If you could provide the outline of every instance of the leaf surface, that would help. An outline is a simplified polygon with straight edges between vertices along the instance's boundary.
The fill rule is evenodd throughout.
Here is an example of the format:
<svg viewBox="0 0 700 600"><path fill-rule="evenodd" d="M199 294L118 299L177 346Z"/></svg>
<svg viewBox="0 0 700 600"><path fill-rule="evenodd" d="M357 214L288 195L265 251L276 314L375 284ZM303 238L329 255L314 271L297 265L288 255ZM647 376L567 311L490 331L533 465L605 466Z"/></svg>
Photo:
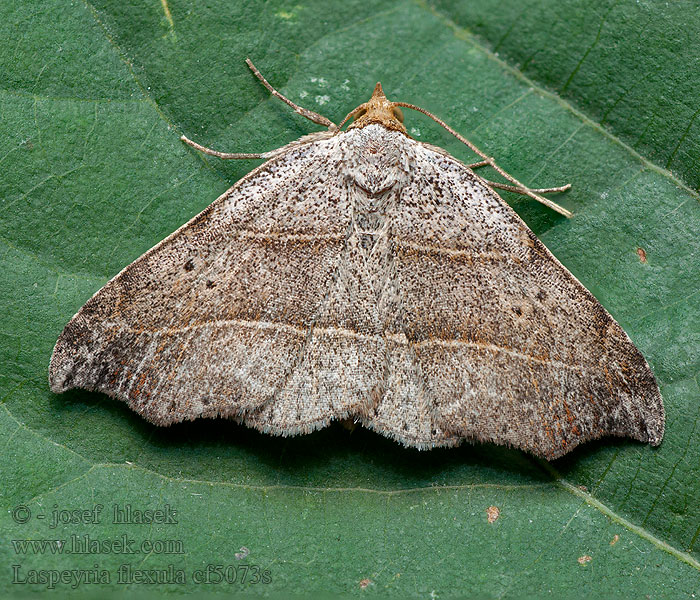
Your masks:
<svg viewBox="0 0 700 600"><path fill-rule="evenodd" d="M117 582L120 564L135 570L183 569L187 583L148 586L149 591L200 590L257 594L328 592L414 597L559 595L686 597L699 591L700 467L698 452L700 337L700 211L696 192L697 130L688 70L700 47L695 38L683 38L689 16L673 4L535 2L531 11L518 11L516 2L427 5L400 1L325 3L46 1L42 5L12 1L0 6L0 131L1 135L0 298L0 423L6 443L0 464L4 566L0 584L6 592L47 586L12 584L33 569L106 569L112 589L145 589L143 584ZM555 199L576 214L569 221L526 199L503 194L553 252L611 312L648 359L660 383L667 413L666 436L658 450L626 440L591 443L549 466L505 447L467 445L453 450L413 451L362 429L350 433L338 425L312 435L288 439L271 438L227 422L197 422L164 429L153 428L114 399L79 391L53 396L47 386L47 368L53 345L66 322L109 278L201 210L259 162L224 162L196 154L178 140L180 134L223 151L262 152L319 129L270 96L242 62L247 55L286 96L337 121L368 97L379 80L389 98L415 103L438 115L490 154L518 179L536 187L573 183L572 191ZM9 540L68 540L73 535L108 541L126 535L140 548L133 554L22 553ZM409 133L469 161L469 151L422 115L406 112ZM167 506L176 511L177 524L114 524L113 505L143 510ZM54 510L90 509L104 505L99 522L49 524ZM670 31L685 42L674 59L648 76L654 85L635 82L660 59ZM210 565L232 566L237 582L196 584L196 572ZM271 583L239 581L243 564L269 571ZM143 540L175 540L172 554L142 547ZM630 35L646 17L652 30L645 38ZM499 507L499 519L489 524L487 508ZM637 144L632 133L651 122ZM575 39L561 39L562 21Z"/></svg>

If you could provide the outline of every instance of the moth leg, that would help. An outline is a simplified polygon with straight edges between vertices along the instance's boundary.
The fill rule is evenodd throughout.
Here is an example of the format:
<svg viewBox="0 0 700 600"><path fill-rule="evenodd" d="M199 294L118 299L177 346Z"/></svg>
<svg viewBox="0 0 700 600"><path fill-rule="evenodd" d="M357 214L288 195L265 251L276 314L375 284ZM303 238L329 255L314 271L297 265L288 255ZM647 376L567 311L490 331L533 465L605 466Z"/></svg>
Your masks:
<svg viewBox="0 0 700 600"><path fill-rule="evenodd" d="M317 124L327 127L332 131L336 130L337 126L331 121L325 117L317 113L299 106L274 89L254 65L250 59L246 58L246 62L253 73L262 83L272 95L278 98L293 108L295 112Z"/></svg>
<svg viewBox="0 0 700 600"><path fill-rule="evenodd" d="M567 184L559 187L543 188L536 189L534 188L529 188L530 191L539 194L565 192L571 188L571 184ZM526 195L520 188L502 183L485 180L489 186L521 194Z"/></svg>
<svg viewBox="0 0 700 600"><path fill-rule="evenodd" d="M487 181L487 184L497 188L509 190L532 198L568 218L573 216L571 212L552 201L540 195L540 193L547 193L551 191L564 191L570 188L572 184L567 184L558 188L533 189L526 186L513 177L495 163L494 158L486 156L466 141L465 137L459 141L463 141L480 155L485 157L484 161L498 173L516 185L514 186L508 186L494 182Z"/></svg>
<svg viewBox="0 0 700 600"><path fill-rule="evenodd" d="M567 191L571 188L571 184L567 184L559 187L541 188L529 188L531 192L539 194L552 193L559 193ZM518 187L488 180L484 180L489 186L525 195L522 190ZM472 170L485 166L490 166L490 162L486 160L480 161L466 165L466 167Z"/></svg>
<svg viewBox="0 0 700 600"><path fill-rule="evenodd" d="M196 149L204 153L223 159L257 159L266 158L266 154L256 153L225 153L207 148L187 138L187 137L183 135L179 138L187 144Z"/></svg>
<svg viewBox="0 0 700 600"><path fill-rule="evenodd" d="M503 177L512 183L517 190L517 192L530 197L545 205L568 218L573 216L571 212L548 199L538 194L537 191L527 187L496 164L495 159L485 154L472 143L449 126L443 121L425 109L408 103L400 102L393 102L392 105L402 107L413 109L424 114L439 124L484 160L474 164L480 166L490 166Z"/></svg>
<svg viewBox="0 0 700 600"><path fill-rule="evenodd" d="M466 167L473 170L474 169L489 165L490 164L487 160L483 160L478 162L477 162L466 165Z"/></svg>

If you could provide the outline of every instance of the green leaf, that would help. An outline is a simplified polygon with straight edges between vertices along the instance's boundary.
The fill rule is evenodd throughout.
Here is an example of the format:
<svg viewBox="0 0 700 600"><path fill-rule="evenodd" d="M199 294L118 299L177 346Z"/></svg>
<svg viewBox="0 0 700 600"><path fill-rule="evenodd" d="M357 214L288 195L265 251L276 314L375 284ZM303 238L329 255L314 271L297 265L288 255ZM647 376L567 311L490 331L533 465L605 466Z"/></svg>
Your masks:
<svg viewBox="0 0 700 600"><path fill-rule="evenodd" d="M466 27L483 38L490 47L523 73L558 93L632 148L663 168L670 169L694 188L700 188L700 109L697 79L700 50L696 35L700 21L697 2L689 0L662 3L651 0L593 0L584 4L574 0L555 1L489 0L459 3L449 0L434 0L437 7L459 27Z"/></svg>
<svg viewBox="0 0 700 600"><path fill-rule="evenodd" d="M106 569L113 590L248 592L254 594L325 592L419 597L465 595L513 598L550 592L555 596L685 597L699 592L700 528L699 395L700 345L700 209L696 192L699 121L693 68L699 54L697 12L690 3L540 1L521 8L520 2L439 3L436 9L414 2L207 2L11 2L0 5L0 149L2 214L0 218L0 394L2 531L0 589L4 592L47 588L46 583L18 585L34 570ZM106 396L78 391L54 396L47 387L47 368L53 345L65 323L109 278L202 209L257 163L205 158L181 144L179 134L224 151L267 151L318 128L269 95L244 66L247 55L286 96L337 121L368 97L378 79L389 97L415 103L437 114L491 155L519 180L540 187L572 182L572 191L556 199L576 214L568 221L527 199L504 195L553 252L612 313L648 359L659 380L667 411L666 436L658 450L627 440L593 442L549 466L517 451L484 445L417 453L362 429L350 433L339 426L299 438L275 439L227 422L197 422L159 430ZM56 549L24 554L10 540L68 540L73 535L106 541L128 536L139 549L134 553L68 554ZM406 114L411 134L469 160L469 151L421 114ZM119 584L119 566L135 569L184 569L186 584ZM177 523L113 524L113 504L140 509L174 508ZM52 510L88 510L104 505L99 521L51 525ZM232 566L237 583L197 584L195 572L209 565ZM271 583L239 582L243 564L269 571ZM489 524L486 509L498 506L501 517ZM149 551L141 541L172 541Z"/></svg>

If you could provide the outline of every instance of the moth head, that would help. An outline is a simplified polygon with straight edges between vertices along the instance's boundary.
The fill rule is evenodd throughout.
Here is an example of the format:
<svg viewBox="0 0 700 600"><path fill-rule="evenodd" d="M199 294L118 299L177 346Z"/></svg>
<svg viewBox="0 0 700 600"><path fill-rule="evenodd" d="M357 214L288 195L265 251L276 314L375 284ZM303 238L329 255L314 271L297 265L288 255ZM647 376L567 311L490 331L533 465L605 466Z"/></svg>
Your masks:
<svg viewBox="0 0 700 600"><path fill-rule="evenodd" d="M377 83L373 93L369 101L359 106L346 117L346 120L352 117L353 121L347 128L361 128L371 124L380 124L389 129L399 131L405 134L407 133L403 123L403 114L399 107L387 99L383 91L380 83Z"/></svg>

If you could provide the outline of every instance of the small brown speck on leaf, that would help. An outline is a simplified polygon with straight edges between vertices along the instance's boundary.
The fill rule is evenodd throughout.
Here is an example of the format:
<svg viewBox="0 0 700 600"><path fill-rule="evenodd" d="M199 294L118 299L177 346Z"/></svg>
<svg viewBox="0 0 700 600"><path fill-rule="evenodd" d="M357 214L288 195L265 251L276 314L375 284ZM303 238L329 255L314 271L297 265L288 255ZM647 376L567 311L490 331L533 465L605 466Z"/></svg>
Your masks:
<svg viewBox="0 0 700 600"><path fill-rule="evenodd" d="M494 506L489 506L486 510L487 515L487 519L489 523L493 523L494 522L498 519L500 515L500 511L498 507Z"/></svg>
<svg viewBox="0 0 700 600"><path fill-rule="evenodd" d="M637 248L637 253L641 262L646 264L647 260L646 253L644 249L640 247Z"/></svg>
<svg viewBox="0 0 700 600"><path fill-rule="evenodd" d="M577 559L579 563L579 564L584 565L592 560L592 557L588 555L583 555Z"/></svg>
<svg viewBox="0 0 700 600"><path fill-rule="evenodd" d="M612 546L616 544L619 540L620 539L619 535L616 534L610 542L611 547Z"/></svg>
<svg viewBox="0 0 700 600"><path fill-rule="evenodd" d="M372 582L370 579L364 579L359 582L359 587L362 589L366 589Z"/></svg>

